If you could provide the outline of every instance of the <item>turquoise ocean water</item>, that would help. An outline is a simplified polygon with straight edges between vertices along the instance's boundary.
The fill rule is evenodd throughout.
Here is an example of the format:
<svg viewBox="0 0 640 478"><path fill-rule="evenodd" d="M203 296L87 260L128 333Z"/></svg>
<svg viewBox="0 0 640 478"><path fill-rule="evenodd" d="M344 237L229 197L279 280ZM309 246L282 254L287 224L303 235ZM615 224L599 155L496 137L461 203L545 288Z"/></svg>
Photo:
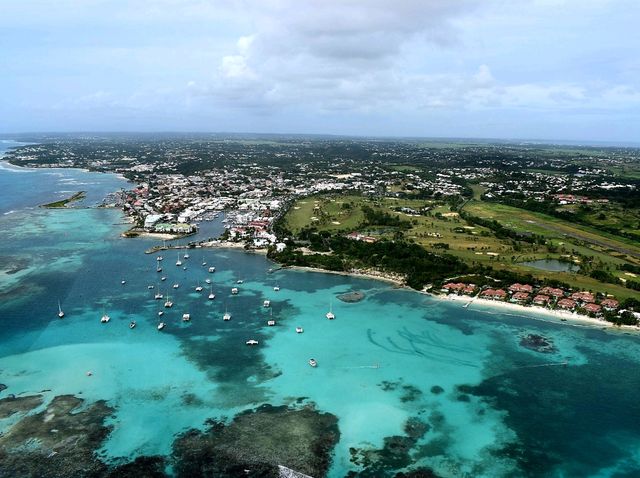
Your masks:
<svg viewBox="0 0 640 478"><path fill-rule="evenodd" d="M387 437L404 436L407 420L421 420L429 429L409 449L412 464L428 466L443 476L485 476L628 477L640 474L640 349L638 336L559 324L531 314L516 315L441 301L381 282L335 275L284 270L268 273L274 265L262 256L233 250L191 250L186 270L175 266L177 251L164 251L163 274L155 273L156 257L143 252L157 242L149 239L122 239L119 234L127 228L119 211L94 207L106 194L128 185L114 176L70 170L21 170L5 165L0 168L0 380L9 387L1 395L43 392L47 398L69 393L91 400L105 399L116 409L110 423L115 427L98 453L115 464L141 455L168 454L175 435L191 427L203 428L208 418L232 417L235 413L264 403L289 404L300 398L338 416L341 435L329 476L338 478L359 467L350 462L351 452L381 450ZM82 189L91 191L87 199L71 210L46 210L35 207ZM553 341L555 349L549 354L526 349L520 342L525 334L539 334ZM175 304L162 318L168 325L162 333L156 330L161 302L152 298L157 289L171 297ZM392 476L407 464L392 460L379 462L378 476ZM367 296L360 303L346 304L334 296L352 290L362 290ZM214 301L207 300L207 277L213 280ZM259 347L247 348L243 343L251 337L260 341ZM236 297L229 293L238 279L244 280ZM62 321L57 318L58 299L67 315ZM336 321L324 318L331 302ZM0 420L0 430L11 426L12 418ZM219 230L221 224L208 224L206 234ZM264 299L272 300L272 312L261 306ZM226 309L234 316L228 323L221 320ZM190 324L181 322L182 313L191 313ZM112 317L108 324L99 323L104 312ZM278 325L266 327L271 312ZM318 368L308 366L310 356L318 360ZM198 283L206 287L202 294L193 290ZM209 265L217 266L214 275L206 272ZM131 320L138 321L135 330L127 327ZM296 325L304 328L304 334L295 334Z"/></svg>

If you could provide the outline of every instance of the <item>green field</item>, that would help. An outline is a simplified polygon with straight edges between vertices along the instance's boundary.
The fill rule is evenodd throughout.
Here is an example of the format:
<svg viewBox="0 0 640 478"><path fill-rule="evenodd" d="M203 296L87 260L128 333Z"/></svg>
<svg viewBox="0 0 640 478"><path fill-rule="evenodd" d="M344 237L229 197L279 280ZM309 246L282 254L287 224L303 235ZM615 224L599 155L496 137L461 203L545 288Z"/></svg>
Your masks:
<svg viewBox="0 0 640 478"><path fill-rule="evenodd" d="M640 259L640 247L633 243L610 238L584 226L577 226L559 219L499 204L472 200L464 206L464 211L474 216L496 220L508 228L521 232L530 232L544 237L551 246L525 243L496 237L493 231L485 227L469 224L447 205L441 201L332 195L318 195L298 200L285 216L285 225L295 234L305 227L313 227L320 231L344 234L357 230L374 236L392 238L395 229L373 226L361 227L365 218L360 206L365 205L397 216L411 223L411 228L403 232L405 238L412 240L433 252L447 252L473 264L482 264L519 273L529 273L540 278L551 278L569 283L578 288L609 293L621 298L640 296L637 292L619 285L603 283L585 275L566 272L549 272L526 266L520 263L541 259L554 259L573 262L584 267L598 267L622 278L635 280L617 269L625 262L639 264L640 260L629 256L636 253ZM404 206L417 210L426 207L430 209L425 215L411 215L393 210ZM478 198L482 191L481 187L474 187L474 195Z"/></svg>

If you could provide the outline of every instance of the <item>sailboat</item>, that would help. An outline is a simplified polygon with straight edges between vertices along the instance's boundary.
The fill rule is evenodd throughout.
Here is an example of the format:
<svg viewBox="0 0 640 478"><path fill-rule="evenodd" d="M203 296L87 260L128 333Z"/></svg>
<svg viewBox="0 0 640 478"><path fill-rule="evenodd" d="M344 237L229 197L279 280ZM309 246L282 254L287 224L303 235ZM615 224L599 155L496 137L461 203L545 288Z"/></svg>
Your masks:
<svg viewBox="0 0 640 478"><path fill-rule="evenodd" d="M184 257L185 261L187 259L189 259L190 255L187 253L185 253L183 257Z"/></svg>
<svg viewBox="0 0 640 478"><path fill-rule="evenodd" d="M203 255L202 266L206 266L207 265L207 261L206 263L205 259Z"/></svg>
<svg viewBox="0 0 640 478"><path fill-rule="evenodd" d="M200 292L204 289L203 288L199 283L199 280L198 283L198 284L196 288L195 289L196 292Z"/></svg>
<svg viewBox="0 0 640 478"><path fill-rule="evenodd" d="M178 253L178 258L176 262L176 266L182 266L182 262Z"/></svg>
<svg viewBox="0 0 640 478"><path fill-rule="evenodd" d="M276 325L276 321L273 319L272 314L273 309L270 309L270 318L267 322L267 325L270 326L274 326Z"/></svg>
<svg viewBox="0 0 640 478"><path fill-rule="evenodd" d="M335 316L333 312L332 311L332 304L330 300L330 309L328 313L327 311L326 318L329 320L334 320L335 318Z"/></svg>
<svg viewBox="0 0 640 478"><path fill-rule="evenodd" d="M280 291L280 287L277 285L276 284L273 288L273 290L277 292L278 291Z"/></svg>
<svg viewBox="0 0 640 478"><path fill-rule="evenodd" d="M164 304L164 307L167 308L171 308L173 306L173 302L171 302L169 298L169 294L167 292L167 299Z"/></svg>
<svg viewBox="0 0 640 478"><path fill-rule="evenodd" d="M105 313L104 313L100 320L102 324L103 323L108 323L110 320L110 316Z"/></svg>
<svg viewBox="0 0 640 478"><path fill-rule="evenodd" d="M163 296L158 287L157 291L154 296L155 300L159 300L163 299Z"/></svg>
<svg viewBox="0 0 640 478"><path fill-rule="evenodd" d="M215 299L215 295L212 291L212 286L211 284L210 291L210 295L209 293L208 298L209 300L213 300Z"/></svg>
<svg viewBox="0 0 640 478"><path fill-rule="evenodd" d="M228 311L226 307L225 308L225 314L223 316L223 321L227 321L231 320L231 315Z"/></svg>
<svg viewBox="0 0 640 478"><path fill-rule="evenodd" d="M61 308L61 305L59 300L58 302L58 310L59 308L58 316L59 318L63 318L65 315Z"/></svg>

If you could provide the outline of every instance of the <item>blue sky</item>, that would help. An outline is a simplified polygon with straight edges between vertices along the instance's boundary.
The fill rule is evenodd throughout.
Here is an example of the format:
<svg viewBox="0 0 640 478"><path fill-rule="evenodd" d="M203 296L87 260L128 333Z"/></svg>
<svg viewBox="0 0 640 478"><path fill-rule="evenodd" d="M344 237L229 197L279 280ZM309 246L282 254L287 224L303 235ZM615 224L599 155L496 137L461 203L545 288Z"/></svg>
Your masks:
<svg viewBox="0 0 640 478"><path fill-rule="evenodd" d="M523 138L619 141L640 141L640 2L633 0L136 0L0 0L0 132L51 131L188 131L314 133L397 136Z"/></svg>

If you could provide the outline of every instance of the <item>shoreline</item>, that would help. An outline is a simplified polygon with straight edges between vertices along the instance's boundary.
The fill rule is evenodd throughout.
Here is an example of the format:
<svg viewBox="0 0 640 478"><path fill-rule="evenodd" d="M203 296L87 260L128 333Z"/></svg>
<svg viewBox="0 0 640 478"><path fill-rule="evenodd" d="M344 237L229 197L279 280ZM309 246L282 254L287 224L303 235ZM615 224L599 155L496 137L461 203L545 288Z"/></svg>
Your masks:
<svg viewBox="0 0 640 478"><path fill-rule="evenodd" d="M317 272L376 280L394 284L398 288L402 288L426 295L439 301L460 302L468 304L466 308L471 309L474 305L494 309L505 312L509 311L521 317L536 320L545 320L544 317L556 319L551 322L563 325L580 326L601 329L640 333L640 326L620 325L573 312L562 310L553 310L536 306L525 306L509 302L495 301L473 296L461 296L454 294L444 295L431 293L425 290L421 291L409 288L401 279L382 273L380 275L364 272L333 271L305 266L284 266L282 268L307 272ZM491 314L491 312L475 308L474 310ZM531 314L537 315L542 317L532 317Z"/></svg>

